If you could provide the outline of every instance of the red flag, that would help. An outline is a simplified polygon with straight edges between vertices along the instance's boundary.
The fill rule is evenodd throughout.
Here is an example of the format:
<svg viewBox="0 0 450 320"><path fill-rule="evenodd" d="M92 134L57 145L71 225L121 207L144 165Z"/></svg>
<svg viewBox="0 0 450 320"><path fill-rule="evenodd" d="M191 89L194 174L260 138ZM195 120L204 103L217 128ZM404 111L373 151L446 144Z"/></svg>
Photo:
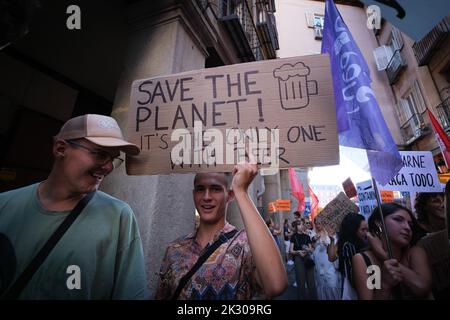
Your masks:
<svg viewBox="0 0 450 320"><path fill-rule="evenodd" d="M297 199L298 201L297 210L301 213L303 213L305 209L305 197L304 192L303 185L297 178L296 173L294 168L289 168L289 176L292 193Z"/></svg>
<svg viewBox="0 0 450 320"><path fill-rule="evenodd" d="M448 136L430 110L428 108L428 114L435 133L436 138L440 147L442 155L444 157L447 168L449 168L450 162L450 140Z"/></svg>
<svg viewBox="0 0 450 320"><path fill-rule="evenodd" d="M319 202L318 198L315 194L310 186L309 187L309 193L311 200L311 210L310 217L311 221L315 221L314 220L317 215L318 206Z"/></svg>

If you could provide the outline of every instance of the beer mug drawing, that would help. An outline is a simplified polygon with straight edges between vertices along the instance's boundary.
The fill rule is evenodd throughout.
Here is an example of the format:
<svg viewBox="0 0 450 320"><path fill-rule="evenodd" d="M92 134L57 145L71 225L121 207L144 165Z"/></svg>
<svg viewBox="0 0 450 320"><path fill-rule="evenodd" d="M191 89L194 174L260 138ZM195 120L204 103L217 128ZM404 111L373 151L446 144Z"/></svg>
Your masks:
<svg viewBox="0 0 450 320"><path fill-rule="evenodd" d="M294 109L300 109L309 105L309 96L318 94L317 83L315 80L308 80L307 77L310 73L310 68L302 62L299 62L293 65L288 63L281 66L273 70L273 74L274 78L278 79L279 95L282 108L287 110Z"/></svg>

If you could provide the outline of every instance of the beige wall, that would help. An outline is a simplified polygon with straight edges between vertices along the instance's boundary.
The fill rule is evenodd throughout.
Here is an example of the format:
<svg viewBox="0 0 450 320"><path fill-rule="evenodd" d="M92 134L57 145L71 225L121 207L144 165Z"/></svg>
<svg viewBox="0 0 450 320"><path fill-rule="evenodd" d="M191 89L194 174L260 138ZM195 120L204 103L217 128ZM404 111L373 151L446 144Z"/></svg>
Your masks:
<svg viewBox="0 0 450 320"><path fill-rule="evenodd" d="M445 69L450 70L450 40L447 40L441 48L437 51L432 59L429 64L429 68L431 72L433 78L436 84L437 89L440 91L445 88L450 86L450 84L443 74L442 71ZM447 75L449 72L447 70Z"/></svg>
<svg viewBox="0 0 450 320"><path fill-rule="evenodd" d="M402 58L405 60L406 66L400 74L396 83L392 86L396 99L405 98L410 92L415 80L417 79L425 102L425 106L429 108L437 115L435 107L441 103L438 89L440 90L450 85L440 72L450 62L450 41L436 52L435 55L428 65L419 67L412 48L415 42L410 38L406 34L402 33L404 43L404 47L401 51ZM428 115L424 111L423 116L424 122L430 126L430 130L428 134L415 141L406 148L413 150L427 150L431 151L435 154L440 152L431 127ZM380 32L380 45L385 45L389 40L391 35L392 27L387 21Z"/></svg>
<svg viewBox="0 0 450 320"><path fill-rule="evenodd" d="M321 49L321 40L314 40L314 33L312 28L308 28L305 13L310 11L323 14L324 10L324 4L316 1L298 0L276 0L276 7L277 11L275 13L279 38L279 42L280 48L277 53L280 58L315 54L319 54Z"/></svg>
<svg viewBox="0 0 450 320"><path fill-rule="evenodd" d="M337 5L339 11L353 36L365 59L370 69L373 89L382 113L394 139L397 144L402 144L403 142L395 109L395 99L388 83L386 73L377 71L375 61L373 55L373 49L379 46L373 32L366 27L366 15L364 10L358 7L342 5ZM280 43L280 49L277 54L281 58L295 56L299 56L320 53L321 47L321 40L314 40L313 28L308 28L305 13L309 11L320 14L324 14L324 3L306 0L278 0L276 4L277 8L276 16Z"/></svg>

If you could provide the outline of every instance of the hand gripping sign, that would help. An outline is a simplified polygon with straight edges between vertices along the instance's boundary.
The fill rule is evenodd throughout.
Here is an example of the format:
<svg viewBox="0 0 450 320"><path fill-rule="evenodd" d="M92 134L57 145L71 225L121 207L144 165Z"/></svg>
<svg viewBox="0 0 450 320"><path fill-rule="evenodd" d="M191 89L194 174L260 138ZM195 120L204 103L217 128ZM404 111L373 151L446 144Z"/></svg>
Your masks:
<svg viewBox="0 0 450 320"><path fill-rule="evenodd" d="M218 171L231 171L234 165L243 159L245 148L249 149L262 168L286 168L300 166L306 167L338 164L339 159L337 129L329 57L325 54L254 62L186 72L167 76L156 77L133 81L127 128L127 138L141 147L141 153L137 156L127 158L127 174L138 175Z"/></svg>

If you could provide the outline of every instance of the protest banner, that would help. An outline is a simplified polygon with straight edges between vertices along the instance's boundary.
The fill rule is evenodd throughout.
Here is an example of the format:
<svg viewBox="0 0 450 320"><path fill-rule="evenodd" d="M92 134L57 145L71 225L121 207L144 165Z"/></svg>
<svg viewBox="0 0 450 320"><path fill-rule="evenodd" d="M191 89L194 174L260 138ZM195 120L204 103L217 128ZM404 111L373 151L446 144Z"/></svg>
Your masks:
<svg viewBox="0 0 450 320"><path fill-rule="evenodd" d="M341 223L345 216L351 212L358 213L358 207L346 196L344 192L340 192L331 202L327 204L323 210L317 215L315 221L319 222L328 230L333 230L338 232L340 227Z"/></svg>
<svg viewBox="0 0 450 320"><path fill-rule="evenodd" d="M231 171L234 164L244 159L244 143L249 145L249 150L263 167L276 168L323 166L337 164L339 160L336 120L329 58L326 54L238 64L133 81L127 128L127 139L141 147L139 156L127 157L127 174L142 175L218 171Z"/></svg>
<svg viewBox="0 0 450 320"><path fill-rule="evenodd" d="M356 184L357 192L358 193L359 209L360 213L368 220L373 209L377 206L377 202L375 193L374 189L372 185L372 180L366 180L368 181L361 182Z"/></svg>
<svg viewBox="0 0 450 320"><path fill-rule="evenodd" d="M394 200L394 193L395 192L386 190L382 190L380 191L381 199L382 203L393 202Z"/></svg>
<svg viewBox="0 0 450 320"><path fill-rule="evenodd" d="M273 213L277 210L276 207L276 203L274 202L269 202L268 205L268 211L269 213Z"/></svg>
<svg viewBox="0 0 450 320"><path fill-rule="evenodd" d="M283 199L280 199L276 200L276 207L278 211L285 211L290 212L291 210L291 201L289 200Z"/></svg>
<svg viewBox="0 0 450 320"><path fill-rule="evenodd" d="M383 186L377 184L379 190L403 191L416 192L442 192L442 188L439 181L433 159L432 153L428 151L402 151L400 152L403 162L403 166L396 176L394 176L390 182Z"/></svg>
<svg viewBox="0 0 450 320"><path fill-rule="evenodd" d="M352 181L350 177L346 179L342 184L344 191L348 198L352 198L356 196L357 196L357 192L355 186Z"/></svg>

